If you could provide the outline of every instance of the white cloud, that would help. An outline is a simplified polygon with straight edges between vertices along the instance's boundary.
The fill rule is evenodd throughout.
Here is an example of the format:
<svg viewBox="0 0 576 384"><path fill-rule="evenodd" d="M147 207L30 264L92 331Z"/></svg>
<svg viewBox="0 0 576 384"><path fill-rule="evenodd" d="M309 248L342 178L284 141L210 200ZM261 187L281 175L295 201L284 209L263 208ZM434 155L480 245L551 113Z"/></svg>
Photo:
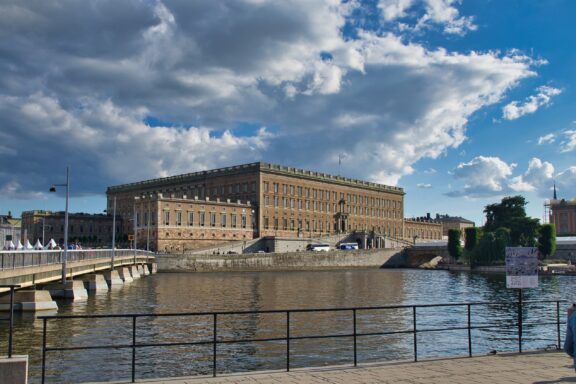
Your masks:
<svg viewBox="0 0 576 384"><path fill-rule="evenodd" d="M423 158L436 158L465 142L468 119L478 111L501 100L521 80L535 75L533 68L537 63L519 52L460 52L426 46L402 34L359 29L353 39L341 32L360 2L291 0L281 1L185 1L181 2L128 0L121 2L102 0L86 4L68 0L60 0L57 7L50 3L3 2L0 8L0 52L0 135L2 145L15 150L0 149L0 161L14 167L14 175L0 174L0 185L5 185L22 173L30 176L20 182L22 191L40 190L46 185L44 177L68 164L81 179L74 185L85 193L101 193L110 184L260 160L338 173L338 153L348 154L340 173L390 184L413 172L413 164ZM445 29L471 29L453 1L416 0L380 3L389 20L401 20L426 27L439 24ZM149 116L168 123L153 128L143 122ZM14 161L14 153L29 153L34 148L26 162ZM3 11L16 8L22 11L16 15Z"/></svg>
<svg viewBox="0 0 576 384"><path fill-rule="evenodd" d="M405 21L396 23L399 30L420 30L428 28L432 25L439 25L443 27L444 33L462 35L469 31L473 31L478 28L474 23L473 17L461 16L458 10L454 5L459 0L379 0L378 7L385 22L392 22L400 19L412 17L416 18L412 26Z"/></svg>
<svg viewBox="0 0 576 384"><path fill-rule="evenodd" d="M46 198L46 194L41 192L30 192L23 190L21 184L15 180L11 180L0 186L0 197L8 199L33 200L43 200Z"/></svg>
<svg viewBox="0 0 576 384"><path fill-rule="evenodd" d="M515 166L514 164L509 165L497 157L489 157L479 156L466 163L461 163L453 171L453 176L458 179L464 180L465 184L463 191L453 192L449 194L454 196L461 195L466 195L470 197L482 197L486 196L497 195L504 192L507 186L509 175L510 177Z"/></svg>
<svg viewBox="0 0 576 384"><path fill-rule="evenodd" d="M552 133L545 135L538 138L538 145L546 144L550 144L555 142L556 138L556 134Z"/></svg>
<svg viewBox="0 0 576 384"><path fill-rule="evenodd" d="M419 183L415 186L417 186L417 188L426 189L430 189L432 188L432 184L428 183Z"/></svg>
<svg viewBox="0 0 576 384"><path fill-rule="evenodd" d="M514 177L513 172L517 167L517 164L509 164L496 157L489 157L479 156L466 163L461 163L452 173L455 178L463 180L464 184L464 188L446 193L446 195L454 197L460 196L473 197L490 197L503 196L509 194L521 192L534 192L543 197L549 197L554 180L554 166L550 163L537 158L533 158L529 161L527 170L522 174Z"/></svg>
<svg viewBox="0 0 576 384"><path fill-rule="evenodd" d="M543 162L537 158L532 158L529 162L528 169L523 175L516 177L511 180L510 187L513 191L538 191L539 195L543 197L549 196L549 191L552 184L551 182L554 176L554 168L552 164L548 162Z"/></svg>
<svg viewBox="0 0 576 384"><path fill-rule="evenodd" d="M567 130L562 133L564 137L560 144L561 152L568 152L576 150L576 130Z"/></svg>
<svg viewBox="0 0 576 384"><path fill-rule="evenodd" d="M406 16L406 12L413 4L415 0L379 0L378 7L382 13L383 18L387 21L391 21Z"/></svg>
<svg viewBox="0 0 576 384"><path fill-rule="evenodd" d="M552 96L559 95L562 91L556 88L547 86L542 86L537 89L537 95L530 96L522 103L514 101L506 105L502 110L504 119L511 120L517 119L524 115L536 112L540 107L548 105L551 101Z"/></svg>
<svg viewBox="0 0 576 384"><path fill-rule="evenodd" d="M576 190L576 166L572 166L559 173L556 177L556 182L558 193L558 198L570 199L574 199L574 190Z"/></svg>

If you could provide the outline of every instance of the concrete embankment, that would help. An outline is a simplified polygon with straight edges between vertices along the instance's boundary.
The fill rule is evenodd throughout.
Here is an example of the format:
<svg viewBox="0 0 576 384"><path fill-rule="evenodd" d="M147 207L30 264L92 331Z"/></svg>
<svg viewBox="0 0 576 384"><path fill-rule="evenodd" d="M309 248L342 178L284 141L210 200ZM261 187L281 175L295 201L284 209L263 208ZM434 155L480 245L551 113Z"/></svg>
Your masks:
<svg viewBox="0 0 576 384"><path fill-rule="evenodd" d="M394 248L392 249L382 249L351 251L307 252L226 255L191 255L173 254L157 255L158 272L220 272L243 271L274 271L361 268L399 267L404 265L404 248Z"/></svg>

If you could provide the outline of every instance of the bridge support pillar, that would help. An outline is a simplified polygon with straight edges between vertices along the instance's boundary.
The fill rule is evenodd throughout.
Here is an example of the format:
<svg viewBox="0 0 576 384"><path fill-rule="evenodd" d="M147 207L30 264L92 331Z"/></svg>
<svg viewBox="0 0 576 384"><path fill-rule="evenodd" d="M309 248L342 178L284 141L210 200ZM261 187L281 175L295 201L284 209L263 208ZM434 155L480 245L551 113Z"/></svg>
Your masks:
<svg viewBox="0 0 576 384"><path fill-rule="evenodd" d="M128 283L133 281L133 279L131 275L128 267L121 267L119 268L118 269L118 273L120 277L124 282L124 283Z"/></svg>
<svg viewBox="0 0 576 384"><path fill-rule="evenodd" d="M154 274L157 273L157 263L150 263L145 266L146 267L148 267L150 274Z"/></svg>
<svg viewBox="0 0 576 384"><path fill-rule="evenodd" d="M122 279L121 279L117 270L107 270L109 271L104 271L104 277L106 281L110 287L115 286L122 286L124 283Z"/></svg>
<svg viewBox="0 0 576 384"><path fill-rule="evenodd" d="M133 279L134 280L141 277L141 275L140 266L139 266L134 265L129 267L130 273Z"/></svg>
<svg viewBox="0 0 576 384"><path fill-rule="evenodd" d="M82 279L87 290L94 291L108 290L108 285L105 278L103 274L91 274L82 276Z"/></svg>
<svg viewBox="0 0 576 384"><path fill-rule="evenodd" d="M50 292L41 290L28 289L26 290L19 290L14 292L14 309L17 311L28 311L57 310L58 308L56 302L51 298ZM4 295L0 297L0 311L8 311L10 304L10 295Z"/></svg>
<svg viewBox="0 0 576 384"><path fill-rule="evenodd" d="M66 284L58 283L45 285L43 289L49 291L52 297L56 297L65 298L76 300L85 300L89 297L85 288L83 281L77 280L69 280L64 283Z"/></svg>
<svg viewBox="0 0 576 384"><path fill-rule="evenodd" d="M0 383L23 384L28 383L28 355L14 355L10 358L4 356L0 357Z"/></svg>

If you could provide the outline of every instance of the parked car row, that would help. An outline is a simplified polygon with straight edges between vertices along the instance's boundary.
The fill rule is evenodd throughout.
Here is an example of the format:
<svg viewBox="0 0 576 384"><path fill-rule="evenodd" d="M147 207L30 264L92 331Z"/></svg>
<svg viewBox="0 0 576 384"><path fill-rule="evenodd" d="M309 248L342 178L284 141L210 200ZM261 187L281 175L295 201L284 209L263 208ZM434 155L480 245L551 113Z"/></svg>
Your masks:
<svg viewBox="0 0 576 384"><path fill-rule="evenodd" d="M307 251L330 251L331 248L329 244L308 244L306 248ZM359 249L358 244L356 243L340 243L336 248L336 249L341 250L355 250Z"/></svg>

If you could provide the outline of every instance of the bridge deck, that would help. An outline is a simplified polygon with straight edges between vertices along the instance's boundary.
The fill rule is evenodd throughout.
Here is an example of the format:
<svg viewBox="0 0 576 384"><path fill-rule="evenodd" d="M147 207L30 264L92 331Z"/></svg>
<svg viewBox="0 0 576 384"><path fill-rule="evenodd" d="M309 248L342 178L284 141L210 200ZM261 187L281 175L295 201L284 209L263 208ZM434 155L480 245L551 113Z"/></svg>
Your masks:
<svg viewBox="0 0 576 384"><path fill-rule="evenodd" d="M60 280L62 276L62 251L25 251L21 252L0 252L0 285L8 285L13 284L18 285L22 288ZM67 276L72 277L104 270L108 270L111 266L112 254L111 250L85 250L81 251L68 251ZM117 250L114 259L114 267L126 265L140 264L154 262L155 258L152 253L138 250L135 255L134 250ZM8 291L8 288L0 288L0 292Z"/></svg>

